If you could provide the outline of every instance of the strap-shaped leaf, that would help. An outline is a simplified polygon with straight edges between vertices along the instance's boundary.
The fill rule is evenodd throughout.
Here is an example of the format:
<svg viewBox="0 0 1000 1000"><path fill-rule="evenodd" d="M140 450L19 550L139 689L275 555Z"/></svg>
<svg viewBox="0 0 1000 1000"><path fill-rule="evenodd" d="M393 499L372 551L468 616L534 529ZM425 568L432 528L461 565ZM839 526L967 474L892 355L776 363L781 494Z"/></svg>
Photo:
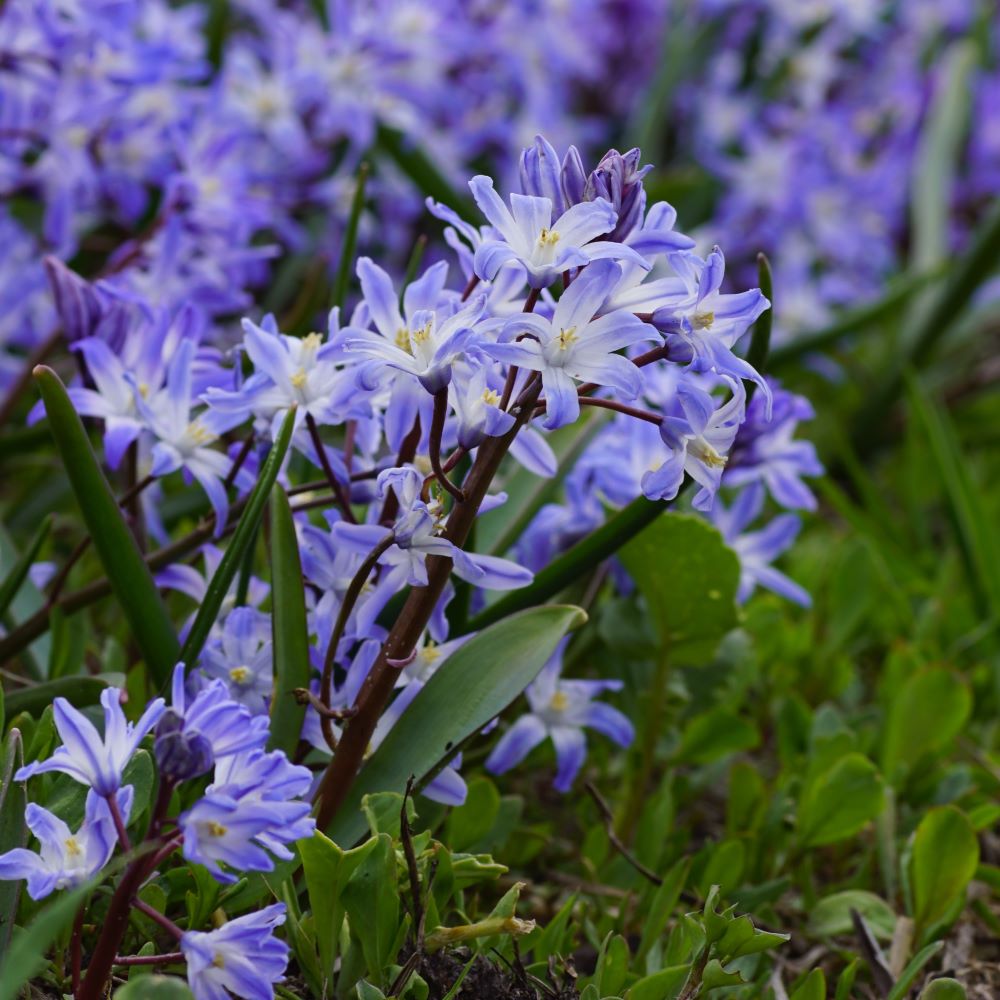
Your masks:
<svg viewBox="0 0 1000 1000"><path fill-rule="evenodd" d="M165 683L178 656L179 647L176 634L148 567L97 460L83 425L56 373L45 366L38 366L34 373L43 398L51 429L95 548L134 637L152 676L157 684Z"/></svg>
<svg viewBox="0 0 1000 1000"><path fill-rule="evenodd" d="M295 423L295 408L288 411L277 438L270 450L231 540L212 578L179 657L189 667L194 663L201 651L231 586L248 546L254 541L267 501L276 480L291 441Z"/></svg>
<svg viewBox="0 0 1000 1000"><path fill-rule="evenodd" d="M23 764L23 750L20 731L15 728L10 731L0 758L0 853L25 846L27 839L27 829L25 824L26 796L26 785L22 782L16 782L13 776ZM0 881L0 968L3 968L4 958L9 947L23 882L19 880Z"/></svg>
<svg viewBox="0 0 1000 1000"><path fill-rule="evenodd" d="M274 690L271 706L271 749L283 749L289 756L293 755L299 740L306 707L297 703L293 693L296 688L308 688L311 675L305 597L299 550L291 508L285 491L277 484L272 491L270 511L270 535L273 657L274 661Z"/></svg>
<svg viewBox="0 0 1000 1000"><path fill-rule="evenodd" d="M538 674L564 634L587 620L583 610L570 605L550 605L531 609L507 619L481 632L450 655L425 685L360 772L348 796L327 833L338 845L349 846L365 834L366 824L360 808L363 796L376 791L403 791L410 776L423 777L456 752L462 742L479 731L509 705Z"/></svg>
<svg viewBox="0 0 1000 1000"><path fill-rule="evenodd" d="M35 561L41 548L48 536L52 525L52 517L46 517L36 533L29 546L20 557L0 584L0 616L4 615L26 579L31 566Z"/></svg>

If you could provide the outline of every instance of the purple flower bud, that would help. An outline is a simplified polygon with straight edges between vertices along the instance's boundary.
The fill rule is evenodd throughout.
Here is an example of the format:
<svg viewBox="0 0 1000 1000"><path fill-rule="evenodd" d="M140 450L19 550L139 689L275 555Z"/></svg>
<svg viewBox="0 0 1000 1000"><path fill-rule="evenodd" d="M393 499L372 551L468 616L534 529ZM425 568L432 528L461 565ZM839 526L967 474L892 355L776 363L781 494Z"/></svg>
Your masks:
<svg viewBox="0 0 1000 1000"><path fill-rule="evenodd" d="M623 242L641 222L645 212L646 194L641 181L652 166L638 167L641 154L637 147L622 155L612 148L603 156L596 169L588 176L582 200L591 201L602 198L610 202L617 213L618 219L616 227L605 239L612 242Z"/></svg>
<svg viewBox="0 0 1000 1000"><path fill-rule="evenodd" d="M175 783L192 779L209 771L215 762L211 742L197 730L184 732L184 718L172 709L167 709L157 727L154 745L154 753L161 776Z"/></svg>

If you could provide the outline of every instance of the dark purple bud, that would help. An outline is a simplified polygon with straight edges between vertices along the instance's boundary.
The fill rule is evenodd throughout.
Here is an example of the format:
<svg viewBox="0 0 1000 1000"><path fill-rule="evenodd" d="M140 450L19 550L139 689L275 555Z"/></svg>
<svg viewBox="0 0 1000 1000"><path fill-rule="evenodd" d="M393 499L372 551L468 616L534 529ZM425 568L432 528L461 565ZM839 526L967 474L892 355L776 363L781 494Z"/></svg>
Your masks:
<svg viewBox="0 0 1000 1000"><path fill-rule="evenodd" d="M641 153L637 147L623 155L613 149L608 151L587 179L583 200L591 201L602 197L610 202L618 214L618 221L614 230L605 238L610 241L622 242L641 224L645 210L646 196L642 181L651 166L639 167Z"/></svg>
<svg viewBox="0 0 1000 1000"><path fill-rule="evenodd" d="M580 154L575 146L570 146L564 158L561 173L561 183L567 207L577 204L585 200L585 192L587 177Z"/></svg>
<svg viewBox="0 0 1000 1000"><path fill-rule="evenodd" d="M115 350L119 350L124 341L129 325L129 314L126 306L98 287L82 278L54 256L45 256L44 263L56 308L66 341L71 344L91 336L99 336Z"/></svg>
<svg viewBox="0 0 1000 1000"><path fill-rule="evenodd" d="M154 753L162 779L177 783L197 777L209 771L215 762L210 741L196 731L184 732L184 718L169 708L161 718L155 732Z"/></svg>

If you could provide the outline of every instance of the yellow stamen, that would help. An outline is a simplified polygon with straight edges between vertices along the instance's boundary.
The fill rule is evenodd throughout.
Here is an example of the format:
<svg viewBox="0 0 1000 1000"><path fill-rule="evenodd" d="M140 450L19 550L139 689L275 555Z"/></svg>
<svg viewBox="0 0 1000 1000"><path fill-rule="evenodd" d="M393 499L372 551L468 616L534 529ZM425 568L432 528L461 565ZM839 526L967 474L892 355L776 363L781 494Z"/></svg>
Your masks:
<svg viewBox="0 0 1000 1000"><path fill-rule="evenodd" d="M722 455L706 441L694 441L689 444L689 449L693 455L709 466L720 468L724 467L727 462L727 457Z"/></svg>
<svg viewBox="0 0 1000 1000"><path fill-rule="evenodd" d="M231 678L235 683L240 684L245 683L250 675L250 669L246 666L239 666L231 669L229 673Z"/></svg>
<svg viewBox="0 0 1000 1000"><path fill-rule="evenodd" d="M501 396L496 390L490 389L486 389L482 395L483 402L489 405L498 406L501 401Z"/></svg>
<svg viewBox="0 0 1000 1000"><path fill-rule="evenodd" d="M560 235L557 231L546 228L542 228L539 238L539 244L543 246L553 246L559 241Z"/></svg>
<svg viewBox="0 0 1000 1000"><path fill-rule="evenodd" d="M569 698L563 691L556 691L552 697L550 703L550 708L557 712L561 712L565 711L569 704Z"/></svg>
<svg viewBox="0 0 1000 1000"><path fill-rule="evenodd" d="M412 354L412 350L410 342L410 336L407 328L402 327L397 330L395 337L395 346L402 350Z"/></svg>
<svg viewBox="0 0 1000 1000"><path fill-rule="evenodd" d="M441 657L441 653L433 642L428 642L427 644L421 652L421 658L428 664L433 663Z"/></svg>
<svg viewBox="0 0 1000 1000"><path fill-rule="evenodd" d="M215 952L212 961L212 966L216 968L223 969L225 966L225 958L221 952Z"/></svg>
<svg viewBox="0 0 1000 1000"><path fill-rule="evenodd" d="M227 827L215 821L208 821L207 826L208 832L215 837L222 837L228 832Z"/></svg>
<svg viewBox="0 0 1000 1000"><path fill-rule="evenodd" d="M710 329L714 322L715 317L713 312L706 312L704 313L695 313L692 319L692 324L695 329Z"/></svg>
<svg viewBox="0 0 1000 1000"><path fill-rule="evenodd" d="M189 439L196 445L205 445L210 443L216 439L216 436L206 429L204 425L197 421L193 421L188 426L187 431Z"/></svg>
<svg viewBox="0 0 1000 1000"><path fill-rule="evenodd" d="M71 836L64 841L66 852L69 857L77 857L81 855L82 851L76 839Z"/></svg>
<svg viewBox="0 0 1000 1000"><path fill-rule="evenodd" d="M429 339L431 331L431 324L428 323L412 332L412 342L416 344L424 343Z"/></svg>
<svg viewBox="0 0 1000 1000"><path fill-rule="evenodd" d="M561 329L557 339L559 349L564 351L569 349L572 345L578 341L575 327L571 327L567 329Z"/></svg>
<svg viewBox="0 0 1000 1000"><path fill-rule="evenodd" d="M312 352L318 351L323 342L323 335L317 332L311 332L303 338L303 349Z"/></svg>
<svg viewBox="0 0 1000 1000"><path fill-rule="evenodd" d="M290 381L293 387L297 389L300 389L304 387L307 381L307 373L301 368L290 377Z"/></svg>

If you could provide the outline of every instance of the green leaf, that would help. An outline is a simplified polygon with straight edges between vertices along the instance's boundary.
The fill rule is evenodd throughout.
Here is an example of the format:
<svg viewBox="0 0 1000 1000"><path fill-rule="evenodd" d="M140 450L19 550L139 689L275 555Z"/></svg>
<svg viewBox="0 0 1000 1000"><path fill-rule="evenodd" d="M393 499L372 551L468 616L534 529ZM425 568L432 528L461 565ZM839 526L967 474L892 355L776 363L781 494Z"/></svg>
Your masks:
<svg viewBox="0 0 1000 1000"><path fill-rule="evenodd" d="M942 667L934 667L908 676L900 690L893 694L886 725L883 752L883 772L890 778L896 774L898 768L913 766L923 755L944 750L961 731L971 710L972 702L970 691L964 680L956 674Z"/></svg>
<svg viewBox="0 0 1000 1000"><path fill-rule="evenodd" d="M745 982L740 972L730 972L726 970L718 959L711 959L706 965L701 977L703 993L706 993L713 989L740 985Z"/></svg>
<svg viewBox="0 0 1000 1000"><path fill-rule="evenodd" d="M364 198L369 169L367 163L362 162L357 172L355 190L348 219L344 229L340 247L340 256L333 291L331 305L335 307L344 307L350 277L355 261L355 251L359 224L364 205Z"/></svg>
<svg viewBox="0 0 1000 1000"><path fill-rule="evenodd" d="M791 995L790 1000L826 1000L826 984L825 975L821 969L814 969L801 984Z"/></svg>
<svg viewBox="0 0 1000 1000"><path fill-rule="evenodd" d="M52 516L44 518L28 548L21 555L0 584L0 616L5 615L27 576L31 566L36 560L40 551L50 532L52 524Z"/></svg>
<svg viewBox="0 0 1000 1000"><path fill-rule="evenodd" d="M539 605L558 594L569 585L585 577L587 573L616 552L627 542L667 510L667 504L638 497L537 574L531 584L513 591L488 606L467 624L466 632L477 631L520 610Z"/></svg>
<svg viewBox="0 0 1000 1000"><path fill-rule="evenodd" d="M813 847L833 843L853 836L880 813L884 804L884 789L875 766L860 753L850 753L840 759L827 771L809 783L804 790L798 806L798 827L800 841L804 847Z"/></svg>
<svg viewBox="0 0 1000 1000"><path fill-rule="evenodd" d="M677 761L702 764L709 763L729 754L751 749L759 744L760 736L754 724L742 718L729 709L718 707L696 716L685 725L680 747L677 752Z"/></svg>
<svg viewBox="0 0 1000 1000"><path fill-rule="evenodd" d="M376 840L375 847L366 853L361 863L347 881L342 893L342 900L347 912L352 933L359 939L368 969L368 974L384 982L384 973L396 957L395 949L400 927L400 901L396 855L392 840L387 834L381 834Z"/></svg>
<svg viewBox="0 0 1000 1000"><path fill-rule="evenodd" d="M953 43L938 59L939 85L925 122L916 153L911 202L910 262L912 270L919 271L945 260L950 248L954 175L962 154L969 121L973 89L969 83L978 58L975 41L964 39Z"/></svg>
<svg viewBox="0 0 1000 1000"><path fill-rule="evenodd" d="M470 779L467 786L468 790L465 802L461 805L452 809L448 818L446 835L443 839L453 851L460 852L469 849L489 834L499 814L501 801L499 791L491 780L483 776Z"/></svg>
<svg viewBox="0 0 1000 1000"><path fill-rule="evenodd" d="M5 615L0 617L7 630L11 631L42 614L46 601L28 576L12 599ZM51 638L46 630L46 624L43 620L40 630L36 631L25 648L21 645L6 651L0 659L8 660L19 652L29 676L37 680L44 678L51 653ZM0 522L0 571L8 575L18 561L18 549L4 525ZM49 439L47 421L39 425L45 432L45 442Z"/></svg>
<svg viewBox="0 0 1000 1000"><path fill-rule="evenodd" d="M914 837L911 865L911 882L914 904L915 936L918 943L927 931L944 918L957 899L963 896L970 881L975 873L979 858L979 844L971 825L963 813L954 806L941 806L928 811L918 826Z"/></svg>
<svg viewBox="0 0 1000 1000"><path fill-rule="evenodd" d="M923 967L943 949L945 942L937 941L923 948L907 965L885 1000L903 1000L908 996L912 986Z"/></svg>
<svg viewBox="0 0 1000 1000"><path fill-rule="evenodd" d="M774 949L790 940L790 935L778 933L761 931L756 928L748 915L742 915L731 922L720 940L716 944L717 954L726 962L745 956Z"/></svg>
<svg viewBox="0 0 1000 1000"><path fill-rule="evenodd" d="M637 964L641 965L657 940L661 937L679 901L681 892L686 884L691 862L689 858L681 858L671 867L654 893L643 922L642 934L637 955Z"/></svg>
<svg viewBox="0 0 1000 1000"><path fill-rule="evenodd" d="M3 964L3 974L0 978L0 1000L16 1000L22 986L46 967L51 946L60 935L67 930L92 887L90 882L70 891L61 893L41 909L30 925L16 931Z"/></svg>
<svg viewBox="0 0 1000 1000"><path fill-rule="evenodd" d="M628 975L630 955L627 941L623 936L617 934L612 936L605 942L595 972L594 984L600 997L609 997L618 995L622 992Z"/></svg>
<svg viewBox="0 0 1000 1000"><path fill-rule="evenodd" d="M13 728L8 735L0 761L0 854L16 848L25 847L27 840L27 830L25 822L25 812L27 803L25 783L14 781L13 774L23 765L23 751L20 732ZM0 966L9 947L21 893L24 883L19 880L0 880Z"/></svg>
<svg viewBox="0 0 1000 1000"><path fill-rule="evenodd" d="M916 379L909 379L907 388L911 409L925 432L945 493L958 544L970 578L976 585L974 593L981 613L987 618L1000 604L1000 546L993 519L987 512L982 501L982 491L973 481L954 428L948 416L924 391Z"/></svg>
<svg viewBox="0 0 1000 1000"><path fill-rule="evenodd" d="M876 936L884 940L891 940L896 924L896 915L889 904L880 897L866 890L855 889L840 892L824 897L811 907L807 929L810 934L817 937L830 937L854 933L850 910L856 909Z"/></svg>
<svg viewBox="0 0 1000 1000"><path fill-rule="evenodd" d="M316 932L323 976L332 976L334 963L337 956L341 929L346 911L341 896L347 881L375 848L377 841L375 837L351 851L345 851L317 830L311 838L301 840L297 843Z"/></svg>
<svg viewBox="0 0 1000 1000"><path fill-rule="evenodd" d="M963 985L953 978L943 977L931 981L922 991L919 996L919 1000L967 1000L967 993Z"/></svg>
<svg viewBox="0 0 1000 1000"><path fill-rule="evenodd" d="M82 423L57 375L44 365L35 368L35 377L40 389L51 429L95 548L133 635L153 678L158 685L165 685L178 658L178 640L151 573L100 467Z"/></svg>
<svg viewBox="0 0 1000 1000"><path fill-rule="evenodd" d="M247 549L255 540L264 509L280 470L294 430L296 410L292 408L288 411L279 433L262 465L258 480L249 497L232 538L211 580L179 657L189 668L194 664L216 620Z"/></svg>
<svg viewBox="0 0 1000 1000"><path fill-rule="evenodd" d="M403 791L410 776L423 777L467 738L474 735L520 695L545 664L565 632L586 620L579 607L549 605L522 612L476 635L448 657L414 699L358 775L347 798L327 832L332 839L342 844L353 844L364 832L364 819L360 811L362 796L373 791Z"/></svg>
<svg viewBox="0 0 1000 1000"><path fill-rule="evenodd" d="M176 977L153 974L129 981L129 983L115 991L112 1000L194 1000L194 997L184 980Z"/></svg>
<svg viewBox="0 0 1000 1000"><path fill-rule="evenodd" d="M620 549L620 558L642 593L650 615L672 660L710 658L721 638L737 624L735 598L740 571L737 557L725 544L719 532L702 518L685 514L670 513L658 519Z"/></svg>
<svg viewBox="0 0 1000 1000"><path fill-rule="evenodd" d="M377 987L364 980L356 984L356 991L358 1000L386 1000L385 994Z"/></svg>
<svg viewBox="0 0 1000 1000"><path fill-rule="evenodd" d="M679 994L689 976L690 966L686 964L666 968L641 979L630 988L627 994L627 1000L674 1000Z"/></svg>
<svg viewBox="0 0 1000 1000"><path fill-rule="evenodd" d="M67 676L16 689L6 695L7 713L12 717L22 712L37 715L57 697L62 697L78 708L98 704L101 694L109 685L107 678L88 676Z"/></svg>
<svg viewBox="0 0 1000 1000"><path fill-rule="evenodd" d="M310 661L306 606L300 556L293 518L287 495L282 487L276 484L271 493L270 532L273 657L274 663L274 693L271 704L269 749L282 749L289 757L293 758L300 739L306 706L298 704L294 694L296 688L309 688L312 673Z"/></svg>
<svg viewBox="0 0 1000 1000"><path fill-rule="evenodd" d="M860 962L860 958L855 958L846 967L838 978L835 996L834 1000L851 1000L853 988Z"/></svg>
<svg viewBox="0 0 1000 1000"><path fill-rule="evenodd" d="M767 256L761 252L757 256L759 288L771 304L758 318L755 323L746 357L747 362L761 374L765 373L769 354L774 311L772 271ZM748 382L746 392L746 403L748 406L758 387L757 382Z"/></svg>

